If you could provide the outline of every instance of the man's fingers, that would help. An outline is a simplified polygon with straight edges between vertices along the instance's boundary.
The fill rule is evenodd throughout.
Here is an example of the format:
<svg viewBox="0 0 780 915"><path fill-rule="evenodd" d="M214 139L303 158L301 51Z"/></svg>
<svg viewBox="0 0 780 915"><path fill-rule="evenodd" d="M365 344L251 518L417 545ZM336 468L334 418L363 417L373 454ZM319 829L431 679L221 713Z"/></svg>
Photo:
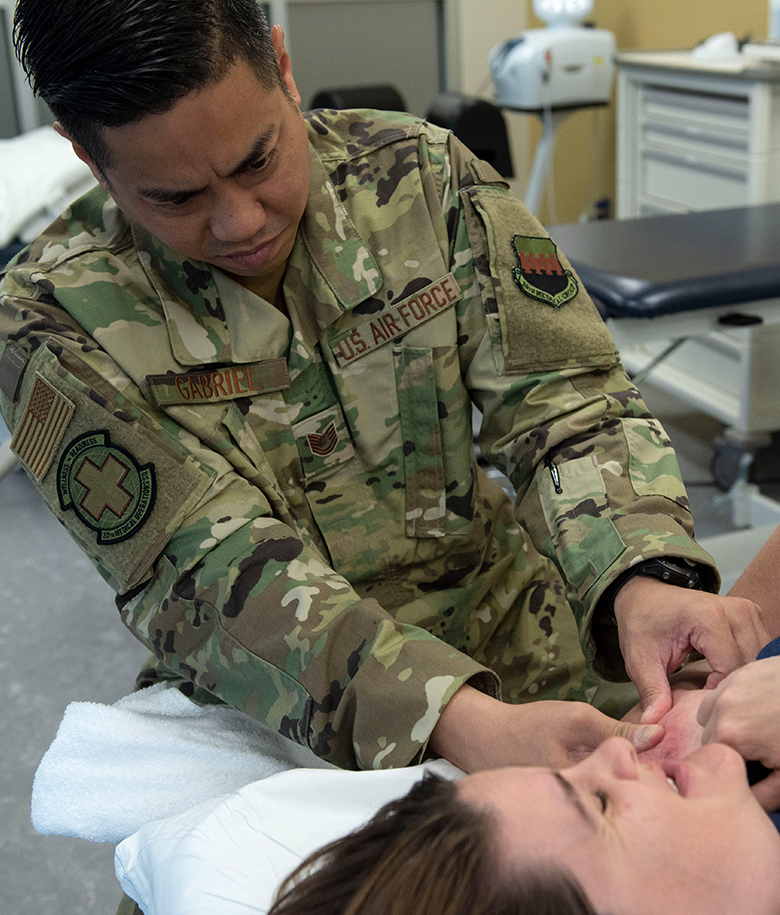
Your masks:
<svg viewBox="0 0 780 915"><path fill-rule="evenodd" d="M666 673L662 668L648 667L639 668L636 674L632 674L632 679L637 689L643 711L640 721L641 725L654 725L672 708L671 688Z"/></svg>
<svg viewBox="0 0 780 915"><path fill-rule="evenodd" d="M741 598L720 599L711 594L712 612L706 626L701 619L691 632L690 639L692 647L705 656L712 669L706 688L714 688L726 675L754 659L769 637L761 621L759 607L752 602Z"/></svg>
<svg viewBox="0 0 780 915"><path fill-rule="evenodd" d="M706 730L716 703L722 691L718 689L707 690L697 711L697 720L698 724L705 728L705 733L703 736L703 742L710 742L706 739L707 735Z"/></svg>
<svg viewBox="0 0 780 915"><path fill-rule="evenodd" d="M780 769L773 772L766 778L752 787L754 795L763 808L769 812L777 811L780 807Z"/></svg>
<svg viewBox="0 0 780 915"><path fill-rule="evenodd" d="M647 706L643 705L643 712L640 721L642 725L653 725L660 721L671 709L672 705L671 696L670 692L668 698L661 696L653 700L650 700Z"/></svg>
<svg viewBox="0 0 780 915"><path fill-rule="evenodd" d="M621 737L630 741L636 750L640 752L650 749L660 742L664 734L664 727L660 725L637 725L626 722L616 722L611 736Z"/></svg>
<svg viewBox="0 0 780 915"><path fill-rule="evenodd" d="M729 676L727 673L712 671L708 676L703 688L709 691L713 691Z"/></svg>

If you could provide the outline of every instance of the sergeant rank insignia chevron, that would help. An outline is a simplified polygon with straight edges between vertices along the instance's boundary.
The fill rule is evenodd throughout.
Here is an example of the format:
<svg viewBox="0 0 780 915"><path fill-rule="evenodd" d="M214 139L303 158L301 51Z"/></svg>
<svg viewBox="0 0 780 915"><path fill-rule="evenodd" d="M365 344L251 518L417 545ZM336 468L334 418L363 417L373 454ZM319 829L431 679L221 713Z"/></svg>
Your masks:
<svg viewBox="0 0 780 915"><path fill-rule="evenodd" d="M558 257L556 246L550 238L515 235L512 240L512 245L520 263L519 267L513 268L513 275L516 282L527 295L556 308L560 307L575 297L578 291L578 284L572 272L563 268Z"/></svg>
<svg viewBox="0 0 780 915"><path fill-rule="evenodd" d="M306 435L306 439L313 454L319 457L327 457L335 451L338 443L338 434L335 423L332 420L327 426L322 433L310 433Z"/></svg>

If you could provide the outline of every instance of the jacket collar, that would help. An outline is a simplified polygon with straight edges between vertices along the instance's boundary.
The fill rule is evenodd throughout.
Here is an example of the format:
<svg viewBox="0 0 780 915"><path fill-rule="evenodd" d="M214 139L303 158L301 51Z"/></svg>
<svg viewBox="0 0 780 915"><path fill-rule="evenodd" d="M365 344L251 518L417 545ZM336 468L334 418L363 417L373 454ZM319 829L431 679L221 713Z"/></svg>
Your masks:
<svg viewBox="0 0 780 915"><path fill-rule="evenodd" d="M133 226L134 238L141 264L163 307L174 358L183 366L252 361L279 356L279 311L207 264L186 259L140 227ZM309 199L288 264L284 282L287 305L294 331L306 344L313 346L334 321L377 292L384 282L377 264L340 200L323 164L310 143L310 178ZM262 332L274 328L273 334Z"/></svg>

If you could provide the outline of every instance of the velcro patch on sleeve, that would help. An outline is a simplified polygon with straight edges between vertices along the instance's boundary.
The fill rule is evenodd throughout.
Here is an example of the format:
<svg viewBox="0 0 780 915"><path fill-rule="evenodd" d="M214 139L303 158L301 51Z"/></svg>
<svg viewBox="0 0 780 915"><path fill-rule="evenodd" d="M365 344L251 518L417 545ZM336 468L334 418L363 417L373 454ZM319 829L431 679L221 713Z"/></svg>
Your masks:
<svg viewBox="0 0 780 915"><path fill-rule="evenodd" d="M162 549L206 491L216 473L168 436L152 415L138 409L69 349L57 354L44 345L33 356L21 386L19 420L15 423L14 448L32 473L43 499L113 586L123 591L145 580Z"/></svg>
<svg viewBox="0 0 780 915"><path fill-rule="evenodd" d="M502 191L482 187L462 191L468 234L483 294L499 318L504 369L509 374L554 370L576 365L607 366L615 362L616 352L611 336L587 294L582 288L568 262L538 222L519 201Z"/></svg>
<svg viewBox="0 0 780 915"><path fill-rule="evenodd" d="M11 344L7 344L0 358L0 390L12 403L16 402L21 382L28 360L26 356L14 348Z"/></svg>
<svg viewBox="0 0 780 915"><path fill-rule="evenodd" d="M82 523L97 534L97 541L100 545L120 543L130 538L144 525L154 506L156 497L156 477L154 464L141 465L130 451L113 443L108 432L103 429L79 435L69 444L59 461L57 476L57 491L62 511L72 510Z"/></svg>

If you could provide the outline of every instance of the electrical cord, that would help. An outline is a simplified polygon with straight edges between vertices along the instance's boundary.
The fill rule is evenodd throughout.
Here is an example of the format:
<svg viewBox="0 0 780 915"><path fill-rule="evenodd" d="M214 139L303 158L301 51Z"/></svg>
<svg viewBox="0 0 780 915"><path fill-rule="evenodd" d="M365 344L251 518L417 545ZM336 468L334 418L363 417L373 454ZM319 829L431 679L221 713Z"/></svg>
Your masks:
<svg viewBox="0 0 780 915"><path fill-rule="evenodd" d="M544 194L546 198L548 213L548 223L552 225L558 225L559 221L556 210L555 193L554 165L555 142L555 127L553 122L551 90L548 78L544 81L542 103L543 101L543 113L544 129L548 129L551 134L550 162L545 182Z"/></svg>

